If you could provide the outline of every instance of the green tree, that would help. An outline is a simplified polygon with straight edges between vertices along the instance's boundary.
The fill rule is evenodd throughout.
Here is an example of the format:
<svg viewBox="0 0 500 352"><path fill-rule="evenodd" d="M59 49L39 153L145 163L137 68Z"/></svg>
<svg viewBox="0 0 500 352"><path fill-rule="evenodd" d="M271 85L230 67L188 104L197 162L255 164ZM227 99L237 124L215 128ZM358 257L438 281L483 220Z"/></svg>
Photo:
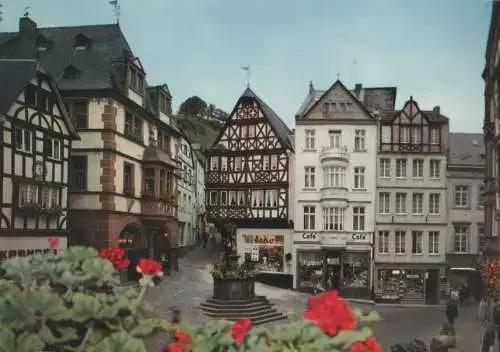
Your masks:
<svg viewBox="0 0 500 352"><path fill-rule="evenodd" d="M191 116L201 117L205 116L207 109L207 104L204 100L197 96L193 96L188 98L180 105L179 109L178 114L182 115Z"/></svg>

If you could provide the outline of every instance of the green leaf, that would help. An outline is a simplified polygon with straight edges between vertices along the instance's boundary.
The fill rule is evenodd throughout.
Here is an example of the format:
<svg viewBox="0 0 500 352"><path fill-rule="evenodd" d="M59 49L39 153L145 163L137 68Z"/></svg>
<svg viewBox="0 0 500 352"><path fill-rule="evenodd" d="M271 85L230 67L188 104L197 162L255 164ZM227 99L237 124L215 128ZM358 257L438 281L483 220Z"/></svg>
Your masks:
<svg viewBox="0 0 500 352"><path fill-rule="evenodd" d="M117 284L119 283L119 279L114 268L112 263L108 260L101 258L96 257L90 258L84 260L81 267L81 270L89 275L94 278L108 282L108 281Z"/></svg>
<svg viewBox="0 0 500 352"><path fill-rule="evenodd" d="M132 337L126 332L118 332L109 336L103 340L98 344L92 347L88 352L148 352L145 345L143 341Z"/></svg>
<svg viewBox="0 0 500 352"><path fill-rule="evenodd" d="M102 309L102 305L96 297L84 294L85 293L75 293L72 297L73 306L71 307L71 311L72 319L78 322L84 322L90 319L97 317L100 313Z"/></svg>
<svg viewBox="0 0 500 352"><path fill-rule="evenodd" d="M16 345L17 351L28 352L39 352L44 350L45 344L38 335L25 332L19 335L16 340Z"/></svg>
<svg viewBox="0 0 500 352"><path fill-rule="evenodd" d="M38 331L38 335L45 343L50 345L56 343L72 340L77 338L77 334L75 329L71 328L64 328L58 327L58 332L62 335L61 338L56 338L50 329L44 324Z"/></svg>
<svg viewBox="0 0 500 352"><path fill-rule="evenodd" d="M150 335L157 329L162 328L162 322L158 319L144 319L146 320L141 320L137 323L139 324L129 332L131 336L136 337L145 337Z"/></svg>
<svg viewBox="0 0 500 352"><path fill-rule="evenodd" d="M0 352L16 352L15 340L15 336L13 332L9 331L0 331Z"/></svg>

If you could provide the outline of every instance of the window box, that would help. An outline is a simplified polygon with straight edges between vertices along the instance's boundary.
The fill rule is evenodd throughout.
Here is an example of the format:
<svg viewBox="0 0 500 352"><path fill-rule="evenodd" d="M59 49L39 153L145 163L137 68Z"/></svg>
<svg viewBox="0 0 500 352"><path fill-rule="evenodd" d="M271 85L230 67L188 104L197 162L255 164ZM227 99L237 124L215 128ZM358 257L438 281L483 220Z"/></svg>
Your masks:
<svg viewBox="0 0 500 352"><path fill-rule="evenodd" d="M124 189L124 193L126 196L130 196L131 197L135 196L135 189L131 187L125 187Z"/></svg>
<svg viewBox="0 0 500 352"><path fill-rule="evenodd" d="M55 205L55 206L45 209L44 210L45 213L52 215L60 216L63 215L63 210L61 206L59 205Z"/></svg>
<svg viewBox="0 0 500 352"><path fill-rule="evenodd" d="M40 204L35 202L28 202L30 203L25 203L20 206L21 207L19 208L28 213L37 213L41 211L41 209L42 209Z"/></svg>
<svg viewBox="0 0 500 352"><path fill-rule="evenodd" d="M156 197L153 190L147 190L147 189L142 191L142 198L151 199L155 199Z"/></svg>

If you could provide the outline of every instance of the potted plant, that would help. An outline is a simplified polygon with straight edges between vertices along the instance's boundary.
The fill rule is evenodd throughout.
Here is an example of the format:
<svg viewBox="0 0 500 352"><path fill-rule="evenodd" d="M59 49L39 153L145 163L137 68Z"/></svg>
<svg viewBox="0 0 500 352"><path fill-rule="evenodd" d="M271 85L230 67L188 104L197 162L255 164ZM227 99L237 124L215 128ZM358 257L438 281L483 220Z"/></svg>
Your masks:
<svg viewBox="0 0 500 352"><path fill-rule="evenodd" d="M290 253L286 253L285 255L285 259L287 263L290 263L292 260L292 254Z"/></svg>

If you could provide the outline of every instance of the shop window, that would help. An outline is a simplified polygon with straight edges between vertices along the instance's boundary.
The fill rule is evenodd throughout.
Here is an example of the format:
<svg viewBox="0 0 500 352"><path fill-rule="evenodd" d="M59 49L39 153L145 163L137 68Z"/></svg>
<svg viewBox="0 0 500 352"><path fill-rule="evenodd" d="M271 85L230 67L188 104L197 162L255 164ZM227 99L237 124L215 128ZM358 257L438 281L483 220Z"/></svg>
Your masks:
<svg viewBox="0 0 500 352"><path fill-rule="evenodd" d="M319 251L313 252L298 252L298 284L299 290L311 290L315 287L322 286L323 275L324 265L324 257L323 253Z"/></svg>
<svg viewBox="0 0 500 352"><path fill-rule="evenodd" d="M425 279L424 270L410 270L388 269L383 270L379 270L377 280L375 292L376 296L380 299L387 300L396 301L404 299L413 300L423 300L425 296L424 293L424 283Z"/></svg>
<svg viewBox="0 0 500 352"><path fill-rule="evenodd" d="M343 288L368 288L369 284L369 256L368 252L356 253L345 252L343 260Z"/></svg>
<svg viewBox="0 0 500 352"><path fill-rule="evenodd" d="M244 235L245 243L245 261L253 263L256 270L263 272L284 272L284 236L262 235Z"/></svg>

